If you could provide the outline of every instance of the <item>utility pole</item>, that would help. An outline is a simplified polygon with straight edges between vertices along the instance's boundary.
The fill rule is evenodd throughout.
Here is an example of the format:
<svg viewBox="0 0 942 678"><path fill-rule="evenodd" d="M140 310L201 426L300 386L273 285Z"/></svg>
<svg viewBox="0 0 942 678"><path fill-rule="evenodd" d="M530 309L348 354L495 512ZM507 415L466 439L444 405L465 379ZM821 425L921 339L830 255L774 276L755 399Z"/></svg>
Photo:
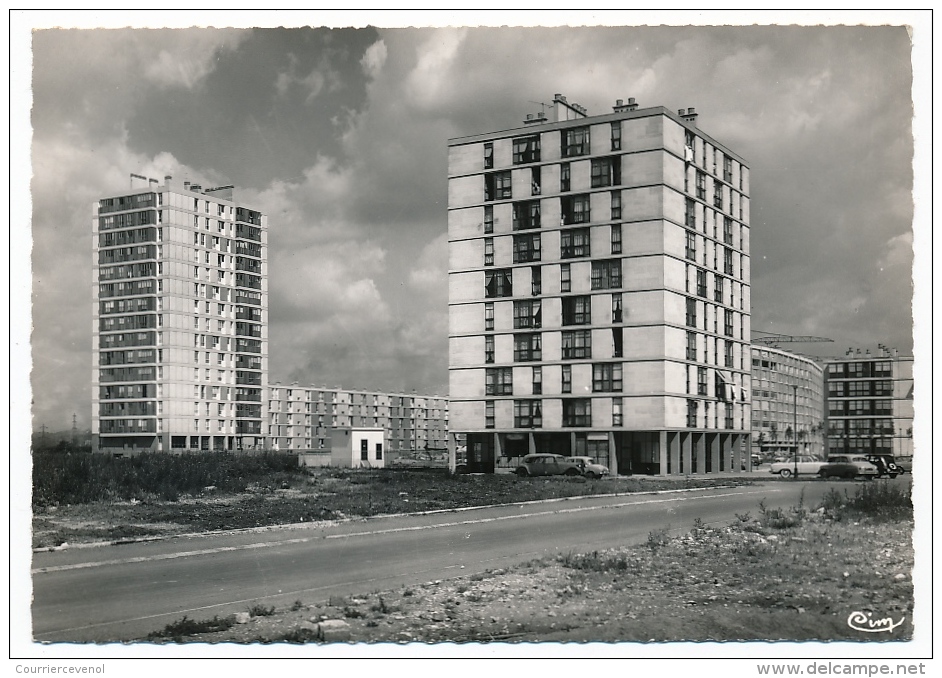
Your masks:
<svg viewBox="0 0 942 678"><path fill-rule="evenodd" d="M71 433L71 443L74 447L77 443L77 435L78 437L77 430L76 415L77 414L73 413L73 419Z"/></svg>
<svg viewBox="0 0 942 678"><path fill-rule="evenodd" d="M798 456L797 433L797 391L798 385L796 383L792 385L793 391L793 437L795 441L794 472L794 477L797 482L798 476Z"/></svg>
<svg viewBox="0 0 942 678"><path fill-rule="evenodd" d="M46 428L45 424L41 425L41 443L44 448L45 445L45 435L47 426Z"/></svg>

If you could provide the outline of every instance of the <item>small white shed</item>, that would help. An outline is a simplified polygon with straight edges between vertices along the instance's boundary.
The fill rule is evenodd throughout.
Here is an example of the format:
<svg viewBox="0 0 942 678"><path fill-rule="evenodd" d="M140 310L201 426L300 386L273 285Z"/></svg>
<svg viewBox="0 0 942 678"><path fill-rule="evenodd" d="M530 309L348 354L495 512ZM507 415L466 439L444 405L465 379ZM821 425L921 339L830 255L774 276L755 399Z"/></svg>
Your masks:
<svg viewBox="0 0 942 678"><path fill-rule="evenodd" d="M364 468L385 468L385 430L381 428L338 428L331 431L331 465L341 467Z"/></svg>

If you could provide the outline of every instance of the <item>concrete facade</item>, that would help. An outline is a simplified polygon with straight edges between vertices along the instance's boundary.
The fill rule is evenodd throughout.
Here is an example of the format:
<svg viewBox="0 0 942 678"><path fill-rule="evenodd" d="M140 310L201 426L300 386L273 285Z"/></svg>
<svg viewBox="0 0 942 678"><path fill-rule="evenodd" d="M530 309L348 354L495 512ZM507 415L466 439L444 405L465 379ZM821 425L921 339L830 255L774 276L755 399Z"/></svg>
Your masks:
<svg viewBox="0 0 942 678"><path fill-rule="evenodd" d="M812 359L775 348L752 345L752 452L763 456L794 455L797 446L798 454L808 454L825 459L824 433L824 368Z"/></svg>
<svg viewBox="0 0 942 678"><path fill-rule="evenodd" d="M331 466L354 468L384 468L386 463L384 431L378 428L336 428L331 431Z"/></svg>
<svg viewBox="0 0 942 678"><path fill-rule="evenodd" d="M267 447L263 425L269 416L261 395L267 382L268 348L267 216L236 203L231 186L207 189L185 182L182 188L166 176L164 184L132 174L132 188L124 194L99 200L94 206L93 348L93 449L116 454L131 454L143 451L192 451L262 449Z"/></svg>
<svg viewBox="0 0 942 678"><path fill-rule="evenodd" d="M460 461L468 470L491 472L535 451L592 456L618 474L706 473L748 467L750 368L749 171L739 156L698 129L693 109L678 112L617 102L612 114L589 117L584 109L557 94L549 116L528 118L524 127L448 141L450 450L453 469Z"/></svg>
<svg viewBox="0 0 942 678"><path fill-rule="evenodd" d="M401 393L388 393L313 386L283 385L277 383L267 388L265 398L270 414L268 436L272 449L317 451L330 449L331 433L334 429L357 427L379 428L383 430L387 452L395 457L413 452L447 449L448 399L444 397Z"/></svg>
<svg viewBox="0 0 942 678"><path fill-rule="evenodd" d="M826 424L828 454L855 453L888 453L908 462L913 458L913 421L914 359L910 356L900 356L896 350L880 347L877 353L848 352L845 356L828 362L825 370L827 395Z"/></svg>

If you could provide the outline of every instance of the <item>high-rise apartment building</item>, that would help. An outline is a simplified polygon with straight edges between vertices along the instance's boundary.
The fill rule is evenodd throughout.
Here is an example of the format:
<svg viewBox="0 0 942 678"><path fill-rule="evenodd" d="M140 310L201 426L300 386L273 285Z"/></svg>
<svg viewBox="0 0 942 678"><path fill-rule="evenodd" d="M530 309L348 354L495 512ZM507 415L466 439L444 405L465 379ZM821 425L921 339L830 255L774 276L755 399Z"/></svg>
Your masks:
<svg viewBox="0 0 942 678"><path fill-rule="evenodd" d="M793 455L797 449L799 454L809 454L824 459L824 368L811 358L768 346L752 345L752 391L751 395L752 423L751 447L753 452L762 456Z"/></svg>
<svg viewBox="0 0 942 678"><path fill-rule="evenodd" d="M557 94L548 114L530 115L521 127L448 141L450 448L466 451L468 469L487 472L514 466L521 456L537 451L592 456L618 473L670 474L715 472L748 466L750 368L749 171L739 155L697 128L694 109L638 108L633 99L617 102L612 113L590 117L584 108Z"/></svg>
<svg viewBox="0 0 942 678"><path fill-rule="evenodd" d="M262 394L267 383L268 351L267 216L234 201L232 186L206 189L186 181L181 189L167 176L164 183L132 174L132 189L119 196L104 198L94 205L94 312L93 423L94 449L119 454L146 451L264 449L268 412Z"/></svg>
<svg viewBox="0 0 942 678"><path fill-rule="evenodd" d="M876 354L849 351L845 356L828 362L826 367L827 405L826 418L828 454L849 454L888 453L907 460L913 457L913 416L914 360L912 356L900 356L898 351L881 346Z"/></svg>
<svg viewBox="0 0 942 678"><path fill-rule="evenodd" d="M299 386L296 382L287 386L276 383L269 388L267 398L270 415L269 442L273 449L315 451L330 451L332 430L348 428L378 428L384 430L385 448L393 456L410 452L447 449L448 399L440 396L343 389L338 387Z"/></svg>

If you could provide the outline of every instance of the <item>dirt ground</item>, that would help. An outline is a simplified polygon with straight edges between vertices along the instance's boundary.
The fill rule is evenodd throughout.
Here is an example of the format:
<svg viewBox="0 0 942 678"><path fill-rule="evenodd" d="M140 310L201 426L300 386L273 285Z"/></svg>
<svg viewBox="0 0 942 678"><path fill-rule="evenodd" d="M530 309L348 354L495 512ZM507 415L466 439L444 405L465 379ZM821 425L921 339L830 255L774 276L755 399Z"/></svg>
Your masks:
<svg viewBox="0 0 942 678"><path fill-rule="evenodd" d="M777 530L745 516L726 528L693 527L689 533L673 538L653 532L645 545L579 555L569 554L513 567L412 587L320 601L297 600L291 608L277 610L258 605L224 622L228 629L207 633L173 634L149 639L156 642L207 643L283 643L328 642L380 643L605 642L779 640L904 640L912 637L913 590L911 576L913 563L912 522L839 522L813 512L797 526ZM853 629L848 618L856 612L874 620L888 617L903 623L888 633L872 634Z"/></svg>

